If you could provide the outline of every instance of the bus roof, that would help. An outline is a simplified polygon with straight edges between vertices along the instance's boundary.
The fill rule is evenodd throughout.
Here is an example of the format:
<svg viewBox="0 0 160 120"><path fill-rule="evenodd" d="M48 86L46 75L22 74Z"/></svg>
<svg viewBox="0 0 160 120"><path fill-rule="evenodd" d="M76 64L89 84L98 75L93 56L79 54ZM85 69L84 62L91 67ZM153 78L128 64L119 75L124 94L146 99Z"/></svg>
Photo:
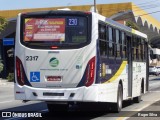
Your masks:
<svg viewBox="0 0 160 120"><path fill-rule="evenodd" d="M123 30L127 31L133 34L135 34L142 37L147 39L147 35L143 33L131 28L117 22L111 19L107 18L106 17L94 12L90 12L80 11L74 11L70 10L72 11L68 10L67 11L61 10L52 10L48 11L39 11L35 12L23 13L22 14L32 15L39 14L41 15L45 14L45 15L47 14L51 14L56 12L57 13L73 13L71 14L75 13L79 13L78 14L84 13L88 14L89 13L96 14L100 17L106 18L105 19L105 21L106 23L116 27L122 30Z"/></svg>
<svg viewBox="0 0 160 120"><path fill-rule="evenodd" d="M101 15L97 13L96 13L98 16L105 17L105 20L106 23L121 29L129 32L135 34L139 36L143 36L142 37L147 39L147 35L139 31L124 25L117 22L109 18L106 18L106 17ZM93 14L94 14L94 13L93 12Z"/></svg>

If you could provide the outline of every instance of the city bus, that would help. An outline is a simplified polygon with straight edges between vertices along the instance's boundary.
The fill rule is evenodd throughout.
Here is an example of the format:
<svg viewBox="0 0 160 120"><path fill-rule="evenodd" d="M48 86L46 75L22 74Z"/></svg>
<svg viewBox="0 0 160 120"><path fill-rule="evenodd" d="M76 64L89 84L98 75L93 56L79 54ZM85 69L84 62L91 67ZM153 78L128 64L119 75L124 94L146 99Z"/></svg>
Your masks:
<svg viewBox="0 0 160 120"><path fill-rule="evenodd" d="M119 112L122 108L122 104L124 100L132 100L140 103L142 94L146 93L148 84L148 46L147 35L109 19L97 13L91 12L55 10L57 11L44 11L28 13L22 13L18 14L16 31L15 52L15 99L26 101L46 101L49 111L63 110L67 110L69 105L73 104L104 103L109 103L114 111Z"/></svg>

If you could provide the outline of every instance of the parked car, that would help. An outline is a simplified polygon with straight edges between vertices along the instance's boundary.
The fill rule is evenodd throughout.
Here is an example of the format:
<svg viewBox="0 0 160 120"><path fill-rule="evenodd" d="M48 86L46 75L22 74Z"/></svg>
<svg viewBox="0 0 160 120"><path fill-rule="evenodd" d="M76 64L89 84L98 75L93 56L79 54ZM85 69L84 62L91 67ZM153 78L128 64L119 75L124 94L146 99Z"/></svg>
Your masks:
<svg viewBox="0 0 160 120"><path fill-rule="evenodd" d="M159 74L160 76L160 66L159 66L157 67L156 67Z"/></svg>
<svg viewBox="0 0 160 120"><path fill-rule="evenodd" d="M158 68L154 66L149 66L149 75L156 75L156 76L160 74L160 68Z"/></svg>

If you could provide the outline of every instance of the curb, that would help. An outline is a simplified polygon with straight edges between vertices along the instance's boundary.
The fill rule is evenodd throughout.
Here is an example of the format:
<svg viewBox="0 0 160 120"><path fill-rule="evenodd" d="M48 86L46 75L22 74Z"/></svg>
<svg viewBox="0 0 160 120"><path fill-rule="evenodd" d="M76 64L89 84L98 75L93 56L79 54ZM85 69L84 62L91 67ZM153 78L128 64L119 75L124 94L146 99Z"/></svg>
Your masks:
<svg viewBox="0 0 160 120"><path fill-rule="evenodd" d="M12 86L13 84L13 82L9 82L5 79L0 78L0 86L6 86L7 85Z"/></svg>

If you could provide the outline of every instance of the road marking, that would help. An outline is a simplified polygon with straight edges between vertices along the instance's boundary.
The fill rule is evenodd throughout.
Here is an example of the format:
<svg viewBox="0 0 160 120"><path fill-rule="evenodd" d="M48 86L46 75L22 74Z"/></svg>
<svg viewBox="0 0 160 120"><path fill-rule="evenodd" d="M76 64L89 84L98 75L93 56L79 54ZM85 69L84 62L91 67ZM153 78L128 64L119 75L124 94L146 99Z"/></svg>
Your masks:
<svg viewBox="0 0 160 120"><path fill-rule="evenodd" d="M13 120L16 119L14 120L26 119L24 118L20 118L17 117L13 118L9 118L4 120Z"/></svg>
<svg viewBox="0 0 160 120"><path fill-rule="evenodd" d="M45 109L40 111L38 112L47 112L48 110L49 109Z"/></svg>
<svg viewBox="0 0 160 120"><path fill-rule="evenodd" d="M14 97L14 95L4 95L0 96L0 98L12 97Z"/></svg>
<svg viewBox="0 0 160 120"><path fill-rule="evenodd" d="M120 117L115 120L125 120L129 118L133 115L139 111L140 111L154 103L159 101L160 99L158 99L150 103L148 103L148 104L144 106L139 109L135 109L132 111L136 111L135 112L127 114L124 114L124 116L130 116L128 117Z"/></svg>
<svg viewBox="0 0 160 120"><path fill-rule="evenodd" d="M156 92L154 93L160 92L160 91L148 91L151 92Z"/></svg>
<svg viewBox="0 0 160 120"><path fill-rule="evenodd" d="M0 102L0 104L5 103L13 102L14 100L10 101L4 101Z"/></svg>

